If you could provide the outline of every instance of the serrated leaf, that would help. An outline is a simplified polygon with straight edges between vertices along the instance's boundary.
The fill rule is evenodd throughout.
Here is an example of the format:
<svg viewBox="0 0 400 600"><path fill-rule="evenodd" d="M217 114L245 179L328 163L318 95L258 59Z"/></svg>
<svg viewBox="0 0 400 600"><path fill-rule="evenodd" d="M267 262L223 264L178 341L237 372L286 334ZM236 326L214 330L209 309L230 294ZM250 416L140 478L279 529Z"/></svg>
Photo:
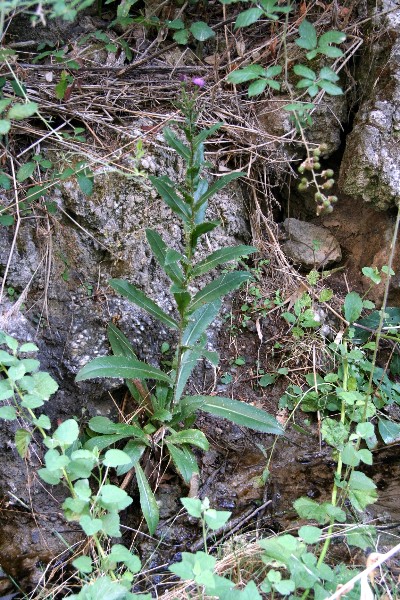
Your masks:
<svg viewBox="0 0 400 600"><path fill-rule="evenodd" d="M184 406L189 405L194 402L197 406L201 402L200 409L211 414L225 418L239 425L265 433L280 435L284 432L276 419L263 410L246 403L224 397L202 396L185 397L182 401Z"/></svg>
<svg viewBox="0 0 400 600"><path fill-rule="evenodd" d="M300 38L296 39L295 43L301 47L310 50L317 46L317 35L316 30L313 24L304 19L300 25L299 30Z"/></svg>
<svg viewBox="0 0 400 600"><path fill-rule="evenodd" d="M248 90L248 95L249 97L253 97L262 93L265 89L268 83L266 79L257 79L249 85Z"/></svg>
<svg viewBox="0 0 400 600"><path fill-rule="evenodd" d="M249 65L241 69L238 69L230 73L227 78L228 83L237 84L253 80L266 75L266 71L261 65L257 64L252 64L254 65Z"/></svg>
<svg viewBox="0 0 400 600"><path fill-rule="evenodd" d="M191 276L196 277L209 271L217 266L233 260L237 260L242 257L259 251L256 247L243 245L239 245L233 247L223 248L211 253L210 255L198 263L194 265Z"/></svg>
<svg viewBox="0 0 400 600"><path fill-rule="evenodd" d="M343 89L338 86L334 84L329 81L324 80L320 80L318 83L319 87L325 91L330 95L334 96L343 94Z"/></svg>
<svg viewBox="0 0 400 600"><path fill-rule="evenodd" d="M7 117L8 119L21 120L30 117L37 112L38 108L38 104L34 102L28 102L24 104L19 103L12 106L8 112Z"/></svg>
<svg viewBox="0 0 400 600"><path fill-rule="evenodd" d="M24 429L18 429L15 434L14 438L16 447L18 453L23 459L26 457L29 445L32 438L32 434L28 430Z"/></svg>
<svg viewBox="0 0 400 600"><path fill-rule="evenodd" d="M297 75L312 81L316 79L317 77L316 73L311 69L304 65L299 64L295 64L293 68L294 73Z"/></svg>
<svg viewBox="0 0 400 600"><path fill-rule="evenodd" d="M228 293L240 287L243 283L251 278L250 273L241 271L231 273L223 274L206 286L195 295L187 311L189 314L192 313L203 305L213 302L220 299Z"/></svg>
<svg viewBox="0 0 400 600"><path fill-rule="evenodd" d="M246 27L254 23L263 15L264 11L260 8L250 8L239 13L238 17L236 19L235 26L235 30L242 27Z"/></svg>
<svg viewBox="0 0 400 600"><path fill-rule="evenodd" d="M109 283L111 287L125 297L130 301L147 312L152 316L170 327L174 329L178 329L178 326L175 320L162 310L154 301L149 298L140 290L125 280L119 279L110 279Z"/></svg>
<svg viewBox="0 0 400 600"><path fill-rule="evenodd" d="M179 30L174 33L173 38L178 44L186 44L188 43L189 35L189 31L186 29L181 29L183 30Z"/></svg>
<svg viewBox="0 0 400 600"><path fill-rule="evenodd" d="M343 51L339 48L335 46L325 45L319 45L317 51L315 51L326 56L330 58L339 58L343 56ZM307 58L309 58L308 54L307 53Z"/></svg>
<svg viewBox="0 0 400 600"><path fill-rule="evenodd" d="M150 535L154 534L158 524L159 518L159 511L157 502L142 469L139 464L135 464L135 469L136 477L139 490L141 509L149 529Z"/></svg>
<svg viewBox="0 0 400 600"><path fill-rule="evenodd" d="M338 44L344 42L346 39L346 34L342 32L334 30L332 30L323 34L319 39L319 45L331 44L332 43Z"/></svg>
<svg viewBox="0 0 400 600"><path fill-rule="evenodd" d="M139 572L141 568L141 563L139 558L135 555L130 552L129 549L122 545L118 544L114 544L108 557L111 561L116 562L120 562L124 563L131 573L135 574Z"/></svg>
<svg viewBox="0 0 400 600"><path fill-rule="evenodd" d="M154 379L159 381L163 381L167 383L171 383L170 377L157 368L137 360L120 356L107 356L105 357L99 357L92 360L79 371L76 377L76 381L81 381L101 377L119 378L128 379Z"/></svg>
<svg viewBox="0 0 400 600"><path fill-rule="evenodd" d="M211 38L215 36L215 33L208 24L203 21L196 21L190 26L190 30L194 38L199 41L204 41Z"/></svg>
<svg viewBox="0 0 400 600"><path fill-rule="evenodd" d="M88 515L84 515L80 517L79 523L87 536L92 536L102 530L102 523L101 519L93 519Z"/></svg>

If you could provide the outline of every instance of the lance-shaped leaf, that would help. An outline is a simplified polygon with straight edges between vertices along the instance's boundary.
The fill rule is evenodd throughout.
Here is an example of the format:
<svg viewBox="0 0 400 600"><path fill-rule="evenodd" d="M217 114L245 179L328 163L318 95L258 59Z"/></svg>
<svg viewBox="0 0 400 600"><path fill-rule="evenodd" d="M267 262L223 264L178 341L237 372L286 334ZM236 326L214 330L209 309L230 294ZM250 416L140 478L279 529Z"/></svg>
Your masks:
<svg viewBox="0 0 400 600"><path fill-rule="evenodd" d="M185 482L185 483L189 484L193 474L199 472L197 463L196 459L194 455L187 446L183 446L179 448L173 444L169 442L167 437L166 443L172 460L177 470L180 474Z"/></svg>
<svg viewBox="0 0 400 600"><path fill-rule="evenodd" d="M204 142L207 138L216 132L223 124L223 122L220 122L215 124L211 127L207 129L203 130L198 134L194 137L193 143L194 147L196 147L200 144Z"/></svg>
<svg viewBox="0 0 400 600"><path fill-rule="evenodd" d="M164 138L170 147L174 149L181 157L188 161L190 160L190 151L189 147L182 143L172 131L169 127L165 127L163 131Z"/></svg>
<svg viewBox="0 0 400 600"><path fill-rule="evenodd" d="M219 265L230 261L239 259L240 257L249 255L249 254L257 252L257 248L251 246L241 245L231 247L223 248L211 253L210 255L200 262L195 265L192 271L192 276L198 276L207 272Z"/></svg>
<svg viewBox="0 0 400 600"><path fill-rule="evenodd" d="M174 403L177 404L181 397L188 379L190 376L198 361L202 357L202 352L198 350L185 350L182 355L180 363L176 378L174 397Z"/></svg>
<svg viewBox="0 0 400 600"><path fill-rule="evenodd" d="M222 223L219 221L207 221L199 224L192 230L191 234L191 238L190 240L192 249L195 249L199 238L203 235L211 231L220 225Z"/></svg>
<svg viewBox="0 0 400 600"><path fill-rule="evenodd" d="M109 283L111 287L132 302L160 321L172 328L178 329L178 326L174 319L162 310L154 301L149 298L141 291L125 280L119 279L110 279Z"/></svg>
<svg viewBox="0 0 400 600"><path fill-rule="evenodd" d="M161 177L150 176L149 178L151 182L157 190L160 195L164 201L176 214L180 216L185 223L188 224L190 219L190 212L189 208L183 200L176 193L172 185L165 180L165 178Z"/></svg>
<svg viewBox="0 0 400 600"><path fill-rule="evenodd" d="M124 356L127 358L137 359L136 355L127 337L111 322L107 327L108 338L114 355L119 356ZM137 388L130 380L126 380L126 384L134 400L140 404L142 398ZM145 382L143 383L144 391L148 393Z"/></svg>
<svg viewBox="0 0 400 600"><path fill-rule="evenodd" d="M224 274L219 277L206 286L196 294L187 310L189 314L193 312L205 304L219 299L231 291L235 290L243 283L251 278L250 273L241 271Z"/></svg>
<svg viewBox="0 0 400 600"><path fill-rule="evenodd" d="M184 280L184 276L176 261L174 262L168 262L167 251L168 253L168 248L159 234L155 231L150 229L146 229L146 237L153 253L160 265L171 280L176 283L181 284Z"/></svg>
<svg viewBox="0 0 400 600"><path fill-rule="evenodd" d="M234 172L223 176L216 180L209 188L206 193L203 194L198 201L195 206L196 210L198 208L205 202L232 181L241 177L243 177L247 174L240 172Z"/></svg>
<svg viewBox="0 0 400 600"><path fill-rule="evenodd" d="M170 383L171 381L170 377L164 373L159 369L148 364L137 360L120 356L107 356L95 358L91 361L80 370L76 377L76 381L81 381L101 377L112 378L135 379L153 379Z"/></svg>
<svg viewBox="0 0 400 600"><path fill-rule="evenodd" d="M184 331L182 337L182 345L188 347L193 347L199 339L216 317L221 307L221 300L215 300L214 302L204 305L191 314L189 318L189 322Z"/></svg>
<svg viewBox="0 0 400 600"><path fill-rule="evenodd" d="M200 409L213 415L225 418L236 424L265 433L280 435L284 432L276 419L263 410L243 402L224 397L202 396L186 397L181 401L184 409L194 403L197 408L201 400L202 402Z"/></svg>
<svg viewBox="0 0 400 600"><path fill-rule="evenodd" d="M136 477L139 491L141 510L148 526L150 535L153 535L157 527L159 519L159 511L157 502L148 482L141 466L137 463L134 468L135 468Z"/></svg>

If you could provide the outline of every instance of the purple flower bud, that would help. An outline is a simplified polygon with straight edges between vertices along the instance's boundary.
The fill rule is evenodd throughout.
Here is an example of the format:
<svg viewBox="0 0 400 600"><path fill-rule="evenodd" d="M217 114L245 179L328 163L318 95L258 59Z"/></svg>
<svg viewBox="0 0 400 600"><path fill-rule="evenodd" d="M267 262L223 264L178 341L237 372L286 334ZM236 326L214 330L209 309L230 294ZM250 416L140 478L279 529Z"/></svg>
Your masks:
<svg viewBox="0 0 400 600"><path fill-rule="evenodd" d="M205 85L205 81L203 78L199 77L193 77L192 79L192 83L197 86L201 88L203 88Z"/></svg>

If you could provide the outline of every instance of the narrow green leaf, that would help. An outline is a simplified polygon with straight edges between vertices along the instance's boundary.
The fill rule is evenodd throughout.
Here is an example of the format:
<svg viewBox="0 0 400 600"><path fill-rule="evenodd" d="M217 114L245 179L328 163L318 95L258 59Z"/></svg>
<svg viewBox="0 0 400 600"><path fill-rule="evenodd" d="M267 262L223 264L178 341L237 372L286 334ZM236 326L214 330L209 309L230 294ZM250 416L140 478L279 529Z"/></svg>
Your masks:
<svg viewBox="0 0 400 600"><path fill-rule="evenodd" d="M147 312L152 316L172 328L178 329L177 323L167 314L152 300L134 286L125 280L119 279L110 279L109 283L111 287L132 302Z"/></svg>
<svg viewBox="0 0 400 600"><path fill-rule="evenodd" d="M158 524L159 518L159 511L157 502L142 469L140 465L136 463L135 467L135 471L138 485L142 512L148 526L150 535L154 534Z"/></svg>
<svg viewBox="0 0 400 600"><path fill-rule="evenodd" d="M197 209L203 204L210 198L222 189L232 181L241 177L245 176L245 173L239 172L233 172L223 176L215 181L209 188L206 193L202 195L197 203L196 202L195 208Z"/></svg>
<svg viewBox="0 0 400 600"><path fill-rule="evenodd" d="M117 356L124 356L127 358L137 359L136 355L131 344L126 336L122 332L119 328L116 327L113 323L109 323L107 327L107 333L113 353Z"/></svg>
<svg viewBox="0 0 400 600"><path fill-rule="evenodd" d="M169 127L165 127L163 131L164 138L170 147L174 149L181 157L188 161L190 158L190 151L189 147L182 143L172 131Z"/></svg>
<svg viewBox="0 0 400 600"><path fill-rule="evenodd" d="M185 446L179 448L170 443L166 438L166 444L172 460L178 472L182 477L185 483L189 484L193 474L199 472L197 462L195 457L193 453Z"/></svg>
<svg viewBox="0 0 400 600"><path fill-rule="evenodd" d="M198 146L219 129L224 124L223 122L219 122L210 127L210 128L202 130L201 132L194 137L193 143L194 147Z"/></svg>
<svg viewBox="0 0 400 600"><path fill-rule="evenodd" d="M238 260L240 257L249 255L258 251L257 247L242 245L232 247L222 248L212 253L203 260L195 265L192 272L192 276L195 277L204 274L217 266L233 260Z"/></svg>
<svg viewBox="0 0 400 600"><path fill-rule="evenodd" d="M213 322L221 307L221 300L216 300L213 302L202 306L190 315L189 322L182 335L182 346L193 347L207 328Z"/></svg>
<svg viewBox="0 0 400 600"><path fill-rule="evenodd" d="M220 225L222 223L219 221L208 221L210 222L205 221L205 222L198 224L191 233L191 241L190 239L192 249L195 249L199 238L203 235L211 231Z"/></svg>
<svg viewBox="0 0 400 600"><path fill-rule="evenodd" d="M265 411L244 402L237 401L230 398L207 396L191 396L185 397L182 401L184 405L189 405L193 402L197 404L202 401L200 409L211 414L225 418L239 425L247 427L265 433L280 435L284 432L278 423L275 418L270 415Z"/></svg>
<svg viewBox="0 0 400 600"><path fill-rule="evenodd" d="M184 280L184 276L180 268L176 262L168 263L167 265L167 256L168 248L159 234L155 231L151 229L146 229L146 237L148 242L155 257L170 279L177 284L181 284Z"/></svg>
<svg viewBox="0 0 400 600"><path fill-rule="evenodd" d="M191 374L197 363L200 359L202 355L201 351L191 350L187 350L182 353L179 369L176 376L175 388L174 397L174 402L177 404L182 396L185 386Z"/></svg>
<svg viewBox="0 0 400 600"><path fill-rule="evenodd" d="M150 181L154 186L164 201L175 213L179 215L186 224L188 224L190 219L190 212L189 208L182 199L176 193L173 187L167 182L165 178L161 177L149 176Z"/></svg>
<svg viewBox="0 0 400 600"><path fill-rule="evenodd" d="M106 356L96 358L91 361L80 370L76 377L76 381L81 381L101 377L119 378L128 379L153 379L166 382L171 383L170 377L157 368L140 361L134 359L121 356Z"/></svg>
<svg viewBox="0 0 400 600"><path fill-rule="evenodd" d="M250 272L238 271L236 272L228 273L222 275L207 285L195 295L191 304L188 309L188 314L192 313L203 305L210 303L221 298L228 293L240 287L243 283L251 278Z"/></svg>

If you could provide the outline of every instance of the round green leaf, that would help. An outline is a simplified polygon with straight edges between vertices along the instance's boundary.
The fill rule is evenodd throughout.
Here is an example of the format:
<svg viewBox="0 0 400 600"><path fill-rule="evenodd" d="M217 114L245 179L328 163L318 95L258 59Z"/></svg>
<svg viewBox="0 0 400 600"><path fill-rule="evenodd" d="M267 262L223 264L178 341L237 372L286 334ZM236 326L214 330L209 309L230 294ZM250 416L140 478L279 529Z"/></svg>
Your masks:
<svg viewBox="0 0 400 600"><path fill-rule="evenodd" d="M105 459L103 460L103 464L108 467L116 467L128 464L131 462L129 455L122 451L117 449L112 449L107 451L105 455Z"/></svg>
<svg viewBox="0 0 400 600"><path fill-rule="evenodd" d="M190 30L195 39L199 41L204 41L210 38L215 36L215 32L203 21L197 21L191 25Z"/></svg>

